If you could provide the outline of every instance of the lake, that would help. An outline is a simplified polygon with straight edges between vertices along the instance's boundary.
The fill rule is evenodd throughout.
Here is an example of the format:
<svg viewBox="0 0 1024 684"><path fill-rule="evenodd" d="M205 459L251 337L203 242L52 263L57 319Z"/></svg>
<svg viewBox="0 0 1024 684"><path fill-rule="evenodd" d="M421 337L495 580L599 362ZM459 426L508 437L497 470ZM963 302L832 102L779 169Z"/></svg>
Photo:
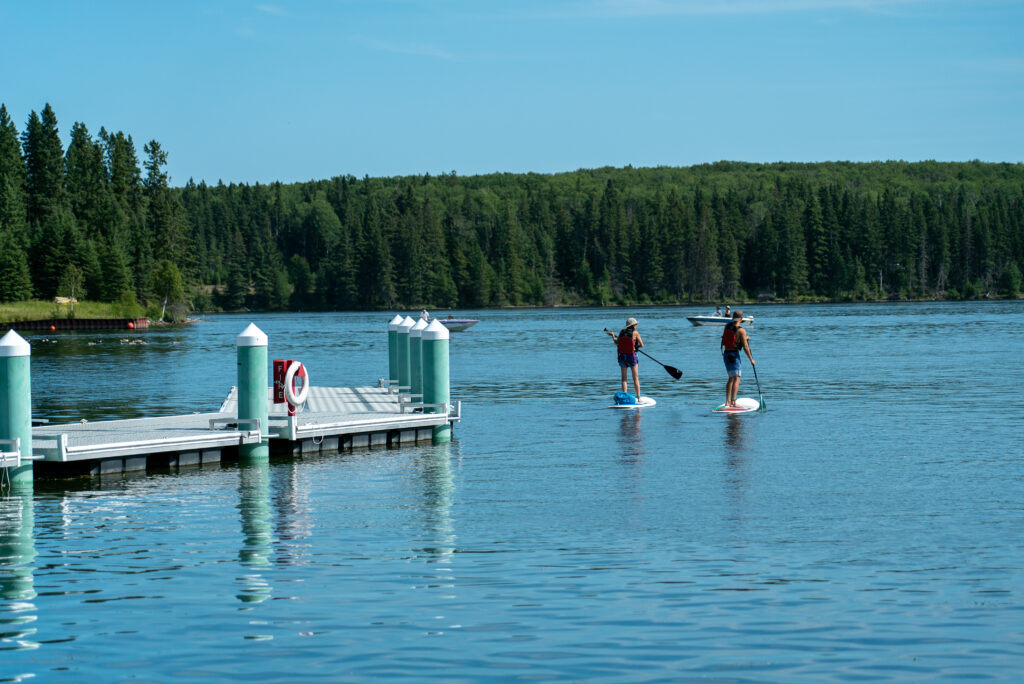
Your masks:
<svg viewBox="0 0 1024 684"><path fill-rule="evenodd" d="M449 445L363 450L244 466L233 464L102 480L36 481L34 494L0 499L0 681L184 681L547 680L740 682L965 679L1019 680L1024 667L1024 361L1017 347L1024 335L1024 301L744 307L767 411L735 417L710 413L724 398L725 373L717 347L721 329L689 326L684 317L708 310L694 307L456 312L482 322L451 339L452 396L463 401L463 420ZM215 410L236 380L234 337L252 320L270 335L270 358L295 358L307 363L313 385L372 385L387 372L386 313L212 316L183 329L32 335L34 415L55 422ZM619 377L614 347L601 328L620 329L627 316L636 316L650 355L683 371L680 381L641 356L642 392L657 399L657 406L639 411L608 411ZM740 396L759 396L746 361Z"/></svg>

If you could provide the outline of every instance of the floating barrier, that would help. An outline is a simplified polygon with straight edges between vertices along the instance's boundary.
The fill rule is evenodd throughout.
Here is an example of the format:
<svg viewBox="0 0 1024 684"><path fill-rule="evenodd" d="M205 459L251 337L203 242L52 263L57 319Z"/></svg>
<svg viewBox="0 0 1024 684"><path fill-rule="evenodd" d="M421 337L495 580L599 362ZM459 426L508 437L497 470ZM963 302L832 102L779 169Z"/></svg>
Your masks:
<svg viewBox="0 0 1024 684"><path fill-rule="evenodd" d="M53 318L53 319L0 323L0 330L13 329L36 331L79 330L123 330L127 329L136 330L147 329L149 325L149 318L122 318L106 319L84 318Z"/></svg>

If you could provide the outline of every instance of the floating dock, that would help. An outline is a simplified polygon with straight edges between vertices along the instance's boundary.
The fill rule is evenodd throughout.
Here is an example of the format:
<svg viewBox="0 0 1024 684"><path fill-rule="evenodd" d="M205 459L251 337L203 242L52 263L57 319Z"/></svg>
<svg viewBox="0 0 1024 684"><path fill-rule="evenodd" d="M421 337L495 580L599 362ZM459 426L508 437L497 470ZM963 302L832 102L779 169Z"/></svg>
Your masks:
<svg viewBox="0 0 1024 684"><path fill-rule="evenodd" d="M237 418L237 388L233 387L218 412L184 415L37 426L33 428L34 467L38 476L61 477L81 475L109 475L144 470L215 463L225 460L237 460L238 446L259 443L266 437L253 421ZM288 415L287 404L273 404L272 388L268 388L268 432L271 453L299 455L374 446L395 447L433 439L433 427L460 421L461 404L456 403L452 412L424 413L403 395L379 387L332 388L312 386L302 411L293 416Z"/></svg>
<svg viewBox="0 0 1024 684"><path fill-rule="evenodd" d="M126 472L204 464L236 459L251 462L266 461L272 452L298 455L376 446L394 447L426 440L441 444L451 439L452 425L461 419L461 403L450 401L449 374L449 332L443 325L396 316L388 325L389 377L378 381L377 387L333 388L311 386L308 370L296 360L274 359L274 385L268 386L268 336L252 323L236 337L238 380L217 412L147 418L38 425L31 418L30 344L12 329L0 339L0 489L30 487L37 470L41 476L118 475Z"/></svg>

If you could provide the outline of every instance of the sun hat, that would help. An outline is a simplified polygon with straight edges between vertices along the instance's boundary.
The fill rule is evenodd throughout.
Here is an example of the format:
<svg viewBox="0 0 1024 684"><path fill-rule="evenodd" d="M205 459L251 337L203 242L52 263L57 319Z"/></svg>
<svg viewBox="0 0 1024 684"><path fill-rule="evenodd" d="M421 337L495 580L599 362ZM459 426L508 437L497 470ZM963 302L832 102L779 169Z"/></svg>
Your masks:
<svg viewBox="0 0 1024 684"><path fill-rule="evenodd" d="M634 327L638 325L638 323L636 319L631 317L627 319L626 323L626 327Z"/></svg>

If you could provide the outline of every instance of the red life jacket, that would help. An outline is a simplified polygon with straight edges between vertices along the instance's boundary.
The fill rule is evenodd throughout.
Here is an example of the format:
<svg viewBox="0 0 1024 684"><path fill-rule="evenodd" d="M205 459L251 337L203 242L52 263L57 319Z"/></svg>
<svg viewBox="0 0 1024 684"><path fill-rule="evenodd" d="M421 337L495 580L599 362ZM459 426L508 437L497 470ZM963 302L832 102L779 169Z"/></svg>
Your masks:
<svg viewBox="0 0 1024 684"><path fill-rule="evenodd" d="M737 332L738 328L734 323L730 322L725 327L721 340L721 344L725 349L725 351L736 352L740 351Z"/></svg>
<svg viewBox="0 0 1024 684"><path fill-rule="evenodd" d="M635 354L635 343L632 331L622 330L617 339L617 349L619 354Z"/></svg>

